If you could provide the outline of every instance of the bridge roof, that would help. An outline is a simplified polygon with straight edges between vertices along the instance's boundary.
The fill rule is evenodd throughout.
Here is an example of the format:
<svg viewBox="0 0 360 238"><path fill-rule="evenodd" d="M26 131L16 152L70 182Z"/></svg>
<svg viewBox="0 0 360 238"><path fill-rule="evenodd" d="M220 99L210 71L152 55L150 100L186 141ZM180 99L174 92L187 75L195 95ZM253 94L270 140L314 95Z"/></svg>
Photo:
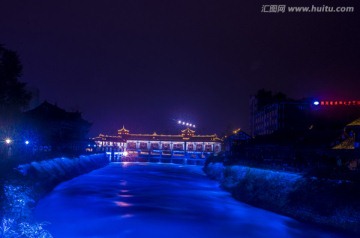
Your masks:
<svg viewBox="0 0 360 238"><path fill-rule="evenodd" d="M157 141L176 141L181 142L185 141L194 142L221 142L221 138L220 140L216 135L217 134L209 135L198 135L188 134L174 135L170 135L156 134L155 132L152 134L125 134L114 136L100 134L98 137L92 138L93 140L100 141L124 142L131 140Z"/></svg>

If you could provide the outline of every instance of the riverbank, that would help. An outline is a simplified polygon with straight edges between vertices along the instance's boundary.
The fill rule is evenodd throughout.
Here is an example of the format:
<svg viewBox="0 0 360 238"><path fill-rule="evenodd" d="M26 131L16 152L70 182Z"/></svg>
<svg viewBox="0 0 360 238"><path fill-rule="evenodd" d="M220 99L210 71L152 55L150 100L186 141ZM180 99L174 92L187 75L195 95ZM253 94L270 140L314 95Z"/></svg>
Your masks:
<svg viewBox="0 0 360 238"><path fill-rule="evenodd" d="M210 163L205 165L204 171L210 178L218 180L222 188L232 193L233 197L241 201L255 206L273 211L303 221L335 228L355 233L360 235L360 212L358 208L360 207L360 184L357 182L342 180L321 179L314 177L307 177L301 174L286 172L261 169L235 165L225 166L221 163Z"/></svg>
<svg viewBox="0 0 360 238"><path fill-rule="evenodd" d="M32 210L35 206L38 200L60 183L96 169L106 166L109 162L104 154L94 154L92 155L80 156L76 158L65 158L63 157L40 161L36 161L19 165L12 161L5 163L6 167L6 176L2 176L0 183L1 186L0 197L1 216L0 237L52 237L44 228L45 222L40 223L34 220L32 216Z"/></svg>

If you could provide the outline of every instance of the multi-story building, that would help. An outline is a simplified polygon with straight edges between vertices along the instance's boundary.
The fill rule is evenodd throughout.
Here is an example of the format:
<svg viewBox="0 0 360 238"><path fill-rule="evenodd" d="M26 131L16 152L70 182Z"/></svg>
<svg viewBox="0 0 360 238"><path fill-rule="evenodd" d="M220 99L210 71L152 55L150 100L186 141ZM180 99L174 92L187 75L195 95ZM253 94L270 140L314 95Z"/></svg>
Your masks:
<svg viewBox="0 0 360 238"><path fill-rule="evenodd" d="M250 120L251 136L269 135L279 131L286 132L285 135L293 135L297 134L302 135L302 137L311 135L309 139L314 139L317 134L327 137L335 137L340 134L343 129L347 124L360 117L360 100L324 100L304 99L298 100L290 99L285 96L280 96L272 95L271 92L262 90L257 95L250 98Z"/></svg>
<svg viewBox="0 0 360 238"><path fill-rule="evenodd" d="M105 152L113 158L119 158L124 155L131 158L137 158L142 157L148 158L152 157L177 158L183 157L184 158L203 159L212 154L219 153L222 149L221 145L222 141L215 134L211 135L196 135L194 131L188 128L181 131L181 134L175 135L166 135L154 133L152 134L132 134L124 127L118 131L118 134L114 136L101 134L93 139L96 144L97 150Z"/></svg>
<svg viewBox="0 0 360 238"><path fill-rule="evenodd" d="M250 100L250 127L252 136L264 135L268 135L281 130L293 131L304 130L308 126L309 122L309 113L312 106L310 100L290 100L270 101L261 105L259 105L257 96L253 96Z"/></svg>

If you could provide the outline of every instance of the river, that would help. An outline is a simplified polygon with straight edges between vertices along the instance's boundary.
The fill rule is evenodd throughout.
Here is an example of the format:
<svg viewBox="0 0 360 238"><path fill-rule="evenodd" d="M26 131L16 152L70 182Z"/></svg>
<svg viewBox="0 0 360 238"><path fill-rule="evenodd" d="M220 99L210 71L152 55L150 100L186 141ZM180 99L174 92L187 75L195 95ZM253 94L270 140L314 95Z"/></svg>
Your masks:
<svg viewBox="0 0 360 238"><path fill-rule="evenodd" d="M218 183L207 178L199 166L186 166L171 164L141 163L125 163L112 163L105 167L63 183L58 186L49 194L38 202L34 213L37 220L50 222L47 228L55 238L60 237L68 238L73 237L130 237L134 238L151 237L187 238L198 237L214 238L253 237L312 237L321 238L346 236L314 226L302 223L290 218L245 204L233 199L230 194L220 189Z"/></svg>

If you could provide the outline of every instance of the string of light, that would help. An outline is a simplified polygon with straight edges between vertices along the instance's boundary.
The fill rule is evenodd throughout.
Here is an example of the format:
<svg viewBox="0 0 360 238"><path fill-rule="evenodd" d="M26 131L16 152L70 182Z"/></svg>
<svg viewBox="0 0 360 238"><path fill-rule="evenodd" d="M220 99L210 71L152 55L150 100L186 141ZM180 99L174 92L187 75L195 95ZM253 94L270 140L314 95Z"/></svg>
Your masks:
<svg viewBox="0 0 360 238"><path fill-rule="evenodd" d="M195 124L189 122L181 121L183 120L178 120L177 124L178 123L180 125L191 127L195 128L196 127Z"/></svg>

